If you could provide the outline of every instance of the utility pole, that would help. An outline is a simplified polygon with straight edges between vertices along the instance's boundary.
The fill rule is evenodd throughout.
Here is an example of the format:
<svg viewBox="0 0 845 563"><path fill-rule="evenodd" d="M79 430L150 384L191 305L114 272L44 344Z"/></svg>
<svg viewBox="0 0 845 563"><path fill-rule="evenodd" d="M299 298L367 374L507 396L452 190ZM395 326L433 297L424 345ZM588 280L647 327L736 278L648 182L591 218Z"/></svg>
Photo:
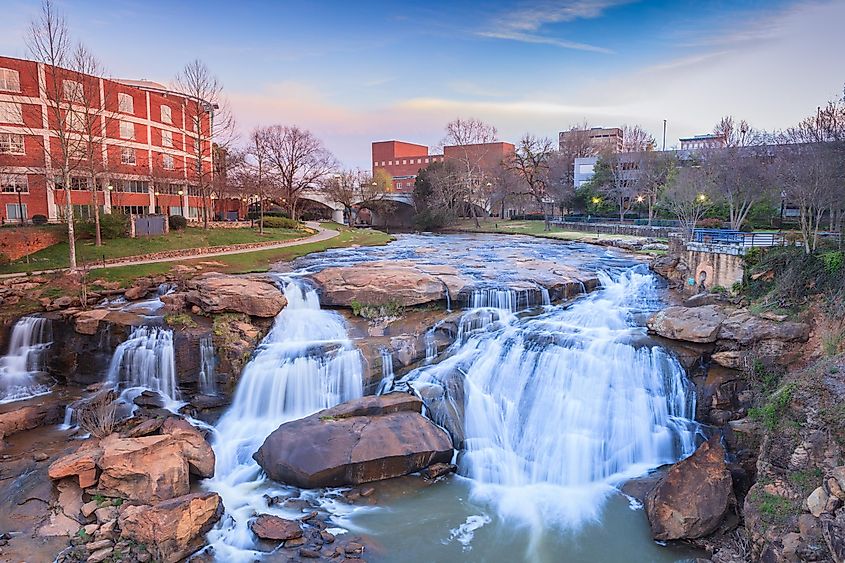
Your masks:
<svg viewBox="0 0 845 563"><path fill-rule="evenodd" d="M666 147L666 135L667 121L665 118L663 121L663 140L662 149L665 153Z"/></svg>

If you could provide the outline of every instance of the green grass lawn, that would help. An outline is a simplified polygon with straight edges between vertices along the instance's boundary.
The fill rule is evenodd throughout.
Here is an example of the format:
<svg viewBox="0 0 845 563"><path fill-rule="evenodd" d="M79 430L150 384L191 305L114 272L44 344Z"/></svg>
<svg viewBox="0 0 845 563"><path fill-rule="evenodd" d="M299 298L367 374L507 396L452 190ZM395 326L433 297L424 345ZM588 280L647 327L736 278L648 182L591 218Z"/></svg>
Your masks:
<svg viewBox="0 0 845 563"><path fill-rule="evenodd" d="M323 224L327 228L341 231L339 236L327 240L282 248L252 251L244 253L170 262L145 264L107 268L92 269L89 274L89 279L102 279L108 281L118 281L124 286L130 285L132 280L141 277L166 273L177 264L196 265L201 262L212 262L224 265L208 267L208 271L220 271L234 274L267 271L273 263L290 260L314 252L335 248L353 246L374 246L388 243L393 238L381 231L366 229L350 229L334 224Z"/></svg>
<svg viewBox="0 0 845 563"><path fill-rule="evenodd" d="M129 257L159 252L192 248L205 249L210 247L259 242L280 242L308 236L307 232L291 229L266 229L263 235L253 228L219 229L204 229L196 227L190 227L181 232L174 231L164 236L153 237L123 238L104 241L102 247L95 247L93 240L80 240L76 242L77 260L80 265L96 263L104 258L108 259ZM22 259L8 265L0 266L0 273L23 272L68 267L68 243L62 242L30 255L28 264Z"/></svg>
<svg viewBox="0 0 845 563"><path fill-rule="evenodd" d="M464 220L455 227L461 231L474 232L481 232L511 234L523 234L547 238L585 242L594 241L598 238L625 240L637 240L643 238L629 235L613 235L561 230L553 225L551 231L544 231L544 220L506 220L484 219L480 221L480 228L477 228L472 220Z"/></svg>

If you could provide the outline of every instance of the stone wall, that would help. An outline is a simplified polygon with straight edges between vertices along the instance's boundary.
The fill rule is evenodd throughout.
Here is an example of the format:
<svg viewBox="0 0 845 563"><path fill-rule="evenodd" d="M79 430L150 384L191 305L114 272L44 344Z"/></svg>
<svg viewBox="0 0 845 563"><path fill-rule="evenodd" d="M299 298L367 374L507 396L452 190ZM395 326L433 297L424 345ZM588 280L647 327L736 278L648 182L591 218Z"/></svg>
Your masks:
<svg viewBox="0 0 845 563"><path fill-rule="evenodd" d="M561 221L554 221L553 225L567 231L573 231L597 234L620 235L624 235L655 238L667 238L672 231L677 230L667 227L652 227L640 225L622 224L601 224Z"/></svg>
<svg viewBox="0 0 845 563"><path fill-rule="evenodd" d="M683 259L690 269L690 276L695 276L695 286L702 284L708 289L718 286L730 289L734 283L742 281L744 272L744 263L742 254L722 252L716 249L698 249L691 244L689 244L683 254ZM686 286L692 286L687 280Z"/></svg>
<svg viewBox="0 0 845 563"><path fill-rule="evenodd" d="M0 254L11 260L16 260L65 240L65 232L62 228L50 227L42 227L24 226L22 227L7 227L0 229Z"/></svg>

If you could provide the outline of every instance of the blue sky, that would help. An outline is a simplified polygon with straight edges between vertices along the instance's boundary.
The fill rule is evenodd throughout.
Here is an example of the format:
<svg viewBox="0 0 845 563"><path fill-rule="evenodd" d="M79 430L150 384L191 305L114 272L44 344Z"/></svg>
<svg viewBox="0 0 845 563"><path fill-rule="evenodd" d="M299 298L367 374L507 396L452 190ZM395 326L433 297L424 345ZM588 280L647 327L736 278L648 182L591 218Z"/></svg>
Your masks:
<svg viewBox="0 0 845 563"><path fill-rule="evenodd" d="M787 127L842 90L845 79L845 0L791 1L705 1L532 0L501 2L303 2L114 0L109 2L55 0L68 19L73 34L98 54L111 76L169 82L187 60L202 58L223 81L242 131L261 123L295 124L314 130L347 166L368 166L370 140L397 138L434 145L440 140L444 123L457 116L482 118L498 126L501 139L514 141L524 132L554 137L558 131L585 120L594 125L642 124L660 140L663 118L668 120L667 145L674 145L681 136L709 131L721 115L733 114L766 129ZM39 7L36 0L5 0L0 25L0 54L25 57L24 29Z"/></svg>

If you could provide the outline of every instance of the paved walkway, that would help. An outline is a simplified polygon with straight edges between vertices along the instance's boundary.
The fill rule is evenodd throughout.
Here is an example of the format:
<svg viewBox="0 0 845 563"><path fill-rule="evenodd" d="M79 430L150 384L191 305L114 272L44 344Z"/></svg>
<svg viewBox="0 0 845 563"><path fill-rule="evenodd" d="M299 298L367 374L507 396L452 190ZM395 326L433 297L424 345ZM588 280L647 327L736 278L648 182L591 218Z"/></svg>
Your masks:
<svg viewBox="0 0 845 563"><path fill-rule="evenodd" d="M96 266L96 269L121 267L125 266L202 259L220 256L238 254L298 246L332 239L340 234L338 231L321 227L318 222L306 222L306 226L319 231L313 235L305 238L280 242L264 246L213 252L201 252L187 256L179 256L162 258L134 260L130 257L118 262L111 262L104 265ZM35 275L54 273L69 270L66 268L35 271L30 273ZM0 275L0 279L27 276L27 271Z"/></svg>

